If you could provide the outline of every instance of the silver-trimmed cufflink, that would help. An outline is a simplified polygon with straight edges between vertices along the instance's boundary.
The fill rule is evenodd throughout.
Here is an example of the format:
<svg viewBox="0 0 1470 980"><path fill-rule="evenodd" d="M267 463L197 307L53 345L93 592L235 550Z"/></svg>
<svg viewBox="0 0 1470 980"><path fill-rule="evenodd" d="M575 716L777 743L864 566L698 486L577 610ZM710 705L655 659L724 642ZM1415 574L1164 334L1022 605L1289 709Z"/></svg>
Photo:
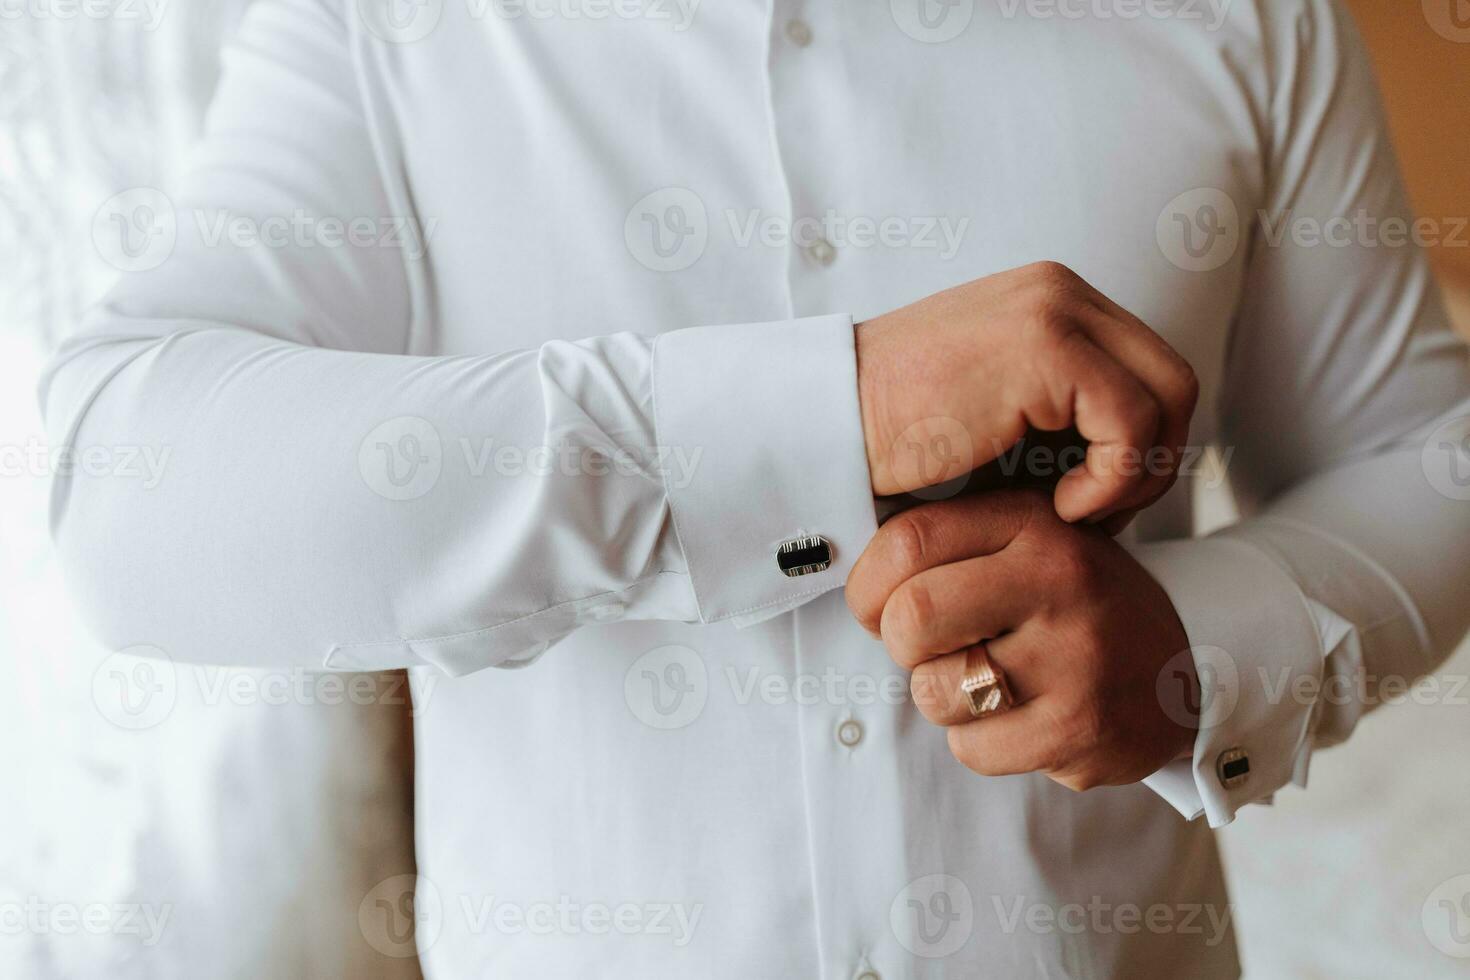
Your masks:
<svg viewBox="0 0 1470 980"><path fill-rule="evenodd" d="M781 542L776 551L777 566L786 577L798 577L824 571L831 567L832 559L832 545L821 535L806 535Z"/></svg>

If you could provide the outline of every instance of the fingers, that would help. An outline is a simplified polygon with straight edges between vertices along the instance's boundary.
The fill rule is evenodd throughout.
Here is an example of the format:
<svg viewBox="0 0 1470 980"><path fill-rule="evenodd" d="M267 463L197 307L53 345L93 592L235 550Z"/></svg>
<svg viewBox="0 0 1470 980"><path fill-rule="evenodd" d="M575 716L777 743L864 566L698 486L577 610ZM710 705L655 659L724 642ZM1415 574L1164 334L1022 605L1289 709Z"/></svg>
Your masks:
<svg viewBox="0 0 1470 980"><path fill-rule="evenodd" d="M990 661L1004 672L1016 704L1011 709L977 719L972 716L959 686L964 674L964 653L956 653L929 661L913 672L915 703L928 720L946 728L950 750L957 760L980 775L995 776L1054 771L1068 754L1066 728L1056 723L1052 702L1046 697L1042 651L1030 637L1017 633L987 643Z"/></svg>
<svg viewBox="0 0 1470 980"><path fill-rule="evenodd" d="M1037 772L1050 772L1058 767L1058 760L1064 757L1065 747L1042 701L1035 701L1007 711L947 728L947 736L950 750L957 760L976 773L988 776L998 776Z"/></svg>
<svg viewBox="0 0 1470 980"><path fill-rule="evenodd" d="M929 659L912 670L910 688L912 699L922 715L933 724L943 727L965 724L974 721L962 684L967 669L968 649ZM1034 653L1036 645L1012 634L985 644L992 665L1003 673L1015 705L1019 707L1040 695L1041 671Z"/></svg>
<svg viewBox="0 0 1470 980"><path fill-rule="evenodd" d="M1159 426L1150 454L1128 462L1144 469L1141 480L1121 503L1093 517L1097 519L1147 506L1163 495L1173 484L1187 443L1190 422L1198 397L1198 382L1188 363L1144 323L1100 293L1094 292L1097 306L1081 308L1076 319L1095 343L1135 376L1159 406Z"/></svg>
<svg viewBox="0 0 1470 980"><path fill-rule="evenodd" d="M1019 491L1001 491L925 504L890 518L879 530L851 570L845 587L847 602L858 622L871 633L879 634L885 605L894 591L903 583L926 570L957 561L997 553L1014 539L1039 510L1051 510L1044 495Z"/></svg>
<svg viewBox="0 0 1470 980"><path fill-rule="evenodd" d="M1066 399L1072 407L1075 427L1089 443L1083 464L1068 472L1057 485L1054 497L1057 514L1069 523L1117 509L1132 495L1142 481L1143 469L1117 466L1119 459L1142 459L1154 445L1160 422L1160 406L1135 375L1093 342L1087 334L1079 331L1067 334L1054 350L1053 400Z"/></svg>
<svg viewBox="0 0 1470 980"><path fill-rule="evenodd" d="M900 584L889 597L881 616L880 634L893 660L910 671L925 661L995 637L1023 625L1048 593L1043 580L1045 569L1032 560L1008 553L964 560L926 570Z"/></svg>

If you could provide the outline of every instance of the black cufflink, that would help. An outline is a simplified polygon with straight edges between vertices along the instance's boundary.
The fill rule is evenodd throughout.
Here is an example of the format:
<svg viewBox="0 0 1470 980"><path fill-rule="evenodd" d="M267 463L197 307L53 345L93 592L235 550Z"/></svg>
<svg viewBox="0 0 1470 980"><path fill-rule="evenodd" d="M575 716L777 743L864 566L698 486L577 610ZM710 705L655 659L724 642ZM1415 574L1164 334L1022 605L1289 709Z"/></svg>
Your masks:
<svg viewBox="0 0 1470 980"><path fill-rule="evenodd" d="M782 573L789 577L797 577L823 571L830 567L832 560L832 549L830 543L824 538L818 535L809 535L788 540L779 545L776 552L777 564Z"/></svg>
<svg viewBox="0 0 1470 980"><path fill-rule="evenodd" d="M1241 748L1231 748L1221 753L1217 760L1217 775L1223 787L1228 789L1244 783L1249 776L1250 766L1247 752Z"/></svg>

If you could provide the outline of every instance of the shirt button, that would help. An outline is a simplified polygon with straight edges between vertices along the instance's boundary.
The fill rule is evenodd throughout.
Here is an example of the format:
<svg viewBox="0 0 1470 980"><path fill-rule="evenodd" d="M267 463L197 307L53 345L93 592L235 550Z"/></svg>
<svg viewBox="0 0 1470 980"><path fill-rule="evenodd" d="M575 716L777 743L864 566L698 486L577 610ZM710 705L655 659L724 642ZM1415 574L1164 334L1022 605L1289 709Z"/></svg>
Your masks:
<svg viewBox="0 0 1470 980"><path fill-rule="evenodd" d="M858 721L849 719L838 726L837 737L840 743L849 748L854 747L860 743L864 736L863 726Z"/></svg>
<svg viewBox="0 0 1470 980"><path fill-rule="evenodd" d="M805 48L811 43L813 36L811 27L804 21L800 19L792 19L785 25L785 32L789 41L798 47Z"/></svg>
<svg viewBox="0 0 1470 980"><path fill-rule="evenodd" d="M836 257L836 250L832 244L824 239L820 239L807 246L807 252L812 260L823 266L830 266Z"/></svg>

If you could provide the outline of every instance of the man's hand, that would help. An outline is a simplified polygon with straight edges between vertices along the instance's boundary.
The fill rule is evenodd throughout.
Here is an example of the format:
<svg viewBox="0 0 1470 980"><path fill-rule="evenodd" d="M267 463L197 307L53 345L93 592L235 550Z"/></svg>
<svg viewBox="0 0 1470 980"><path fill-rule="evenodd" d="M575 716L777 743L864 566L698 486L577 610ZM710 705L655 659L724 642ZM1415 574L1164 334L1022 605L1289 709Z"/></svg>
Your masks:
<svg viewBox="0 0 1470 980"><path fill-rule="evenodd" d="M1188 364L1151 329L1060 264L1040 263L966 283L859 325L856 332L859 392L872 486L878 496L916 491L964 474L996 458L1030 430L1057 431L1073 427L1089 442L1085 463L1064 476L1055 489L1055 511L1067 521L1129 515L1161 496L1174 480L1197 396L1197 382Z"/></svg>
<svg viewBox="0 0 1470 980"><path fill-rule="evenodd" d="M1073 789L1135 782L1189 751L1195 733L1159 700L1158 678L1167 661L1188 648L1188 639L1168 598L1149 574L1120 546L1097 528L1067 524L1058 518L1045 494L1032 491L997 491L918 506L886 522L859 559L846 585L846 598L859 623L882 638L895 662L911 671L915 704L930 721L948 728L949 747L957 759L979 774L998 775L1038 771ZM1017 707L976 721L959 689L965 667L962 649L987 639L992 662L1005 673Z"/></svg>

